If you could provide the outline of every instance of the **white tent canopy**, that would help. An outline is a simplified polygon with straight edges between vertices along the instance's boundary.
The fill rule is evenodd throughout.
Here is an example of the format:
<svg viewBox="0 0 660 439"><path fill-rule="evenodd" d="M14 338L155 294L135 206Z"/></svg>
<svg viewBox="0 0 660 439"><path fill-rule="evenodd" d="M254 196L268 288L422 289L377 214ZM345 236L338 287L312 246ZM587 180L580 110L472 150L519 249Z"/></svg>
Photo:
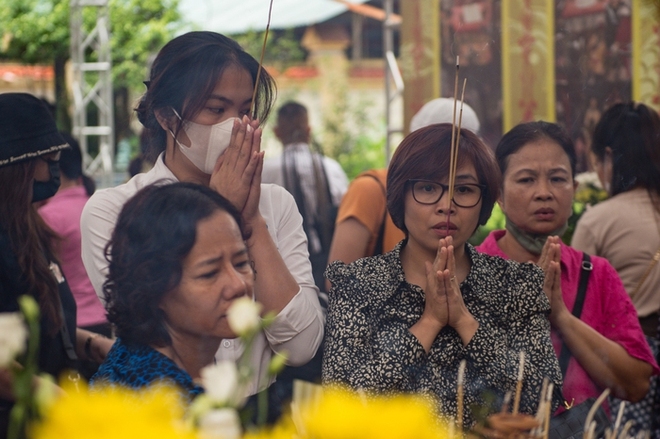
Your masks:
<svg viewBox="0 0 660 439"><path fill-rule="evenodd" d="M225 34L243 33L249 30L265 30L268 18L270 0L180 0L179 8L184 18L203 30L210 30ZM348 10L347 6L334 0L274 0L271 21L271 29L283 29L314 24L327 20ZM352 3L361 4L368 0L351 0Z"/></svg>

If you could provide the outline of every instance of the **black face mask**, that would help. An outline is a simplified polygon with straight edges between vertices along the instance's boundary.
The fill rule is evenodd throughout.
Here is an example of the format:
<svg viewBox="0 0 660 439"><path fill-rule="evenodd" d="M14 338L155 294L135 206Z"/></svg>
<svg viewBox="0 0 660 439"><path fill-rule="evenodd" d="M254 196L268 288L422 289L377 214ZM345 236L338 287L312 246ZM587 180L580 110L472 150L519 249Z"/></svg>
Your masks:
<svg viewBox="0 0 660 439"><path fill-rule="evenodd" d="M36 202L45 200L55 195L60 186L60 174L59 161L54 161L43 159L41 159L47 162L50 175L50 179L46 182L36 181L33 182L33 197L32 202Z"/></svg>

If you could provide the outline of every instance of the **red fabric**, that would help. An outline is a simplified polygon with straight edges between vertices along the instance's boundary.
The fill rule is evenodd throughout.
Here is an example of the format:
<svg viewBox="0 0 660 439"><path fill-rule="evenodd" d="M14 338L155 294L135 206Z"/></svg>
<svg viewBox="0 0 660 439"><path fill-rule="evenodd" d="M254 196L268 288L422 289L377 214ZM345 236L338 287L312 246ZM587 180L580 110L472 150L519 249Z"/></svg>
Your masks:
<svg viewBox="0 0 660 439"><path fill-rule="evenodd" d="M589 279L583 310L580 319L607 338L618 343L633 357L651 364L654 369L654 374L659 374L660 370L653 357L640 326L635 309L617 273L606 259L592 255L593 270ZM565 399L569 402L573 399L576 405L590 397L598 397L602 391L591 379L575 358L571 357L564 382L563 391ZM561 248L561 278L563 299L568 309L572 310L576 297L582 262L582 253L562 243ZM475 248L480 252L509 259L507 255L499 248L497 241L504 236L506 230L498 230L490 233L483 243ZM553 329L552 340L555 351L559 357L562 344L559 335Z"/></svg>

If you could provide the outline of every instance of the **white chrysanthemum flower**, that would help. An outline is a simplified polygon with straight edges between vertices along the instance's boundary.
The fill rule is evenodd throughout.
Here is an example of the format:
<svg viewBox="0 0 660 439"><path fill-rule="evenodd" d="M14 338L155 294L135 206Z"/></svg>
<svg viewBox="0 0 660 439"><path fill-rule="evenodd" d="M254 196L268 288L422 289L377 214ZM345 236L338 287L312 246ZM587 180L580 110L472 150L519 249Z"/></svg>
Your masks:
<svg viewBox="0 0 660 439"><path fill-rule="evenodd" d="M252 298L245 296L234 301L228 310L227 314L228 322L232 330L239 336L244 336L256 331L260 328L261 320L260 314L261 310L261 305L253 300Z"/></svg>
<svg viewBox="0 0 660 439"><path fill-rule="evenodd" d="M26 341L28 337L28 332L20 313L0 313L0 367L6 367L20 354L26 349Z"/></svg>
<svg viewBox="0 0 660 439"><path fill-rule="evenodd" d="M234 406L240 398L238 394L239 390L239 377L237 367L233 361L223 361L216 364L207 366L201 370L201 374L202 384L209 399L216 404Z"/></svg>

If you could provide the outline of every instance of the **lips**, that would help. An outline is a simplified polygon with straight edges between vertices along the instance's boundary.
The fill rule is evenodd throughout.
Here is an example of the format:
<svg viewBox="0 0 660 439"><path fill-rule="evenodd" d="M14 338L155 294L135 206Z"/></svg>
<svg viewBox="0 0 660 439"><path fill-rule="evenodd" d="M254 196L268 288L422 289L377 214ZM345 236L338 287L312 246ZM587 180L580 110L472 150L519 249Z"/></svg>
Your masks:
<svg viewBox="0 0 660 439"><path fill-rule="evenodd" d="M432 228L436 234L442 236L446 236L455 234L457 230L457 226L453 223L449 221L449 225L446 221L435 224Z"/></svg>
<svg viewBox="0 0 660 439"><path fill-rule="evenodd" d="M554 209L545 207L544 208L540 208L535 211L534 214L535 217L540 220L551 220L555 217L555 213Z"/></svg>

